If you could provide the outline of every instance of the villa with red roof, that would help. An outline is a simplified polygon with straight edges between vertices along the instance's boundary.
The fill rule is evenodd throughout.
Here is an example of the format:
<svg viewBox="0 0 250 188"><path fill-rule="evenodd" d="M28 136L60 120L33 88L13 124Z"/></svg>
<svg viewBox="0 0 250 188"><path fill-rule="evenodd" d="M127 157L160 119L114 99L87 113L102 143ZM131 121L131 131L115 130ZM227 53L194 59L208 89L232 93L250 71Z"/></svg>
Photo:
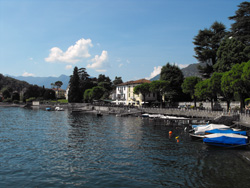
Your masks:
<svg viewBox="0 0 250 188"><path fill-rule="evenodd" d="M116 90L116 99L115 101L116 105L122 104L125 105L130 105L141 106L143 103L143 95L141 94L138 95L133 93L135 85L136 86L145 83L151 83L151 80L141 79L140 80L132 81L130 81L117 85ZM158 96L154 93L151 93L147 95L145 101L148 102L152 101L156 101L157 97Z"/></svg>

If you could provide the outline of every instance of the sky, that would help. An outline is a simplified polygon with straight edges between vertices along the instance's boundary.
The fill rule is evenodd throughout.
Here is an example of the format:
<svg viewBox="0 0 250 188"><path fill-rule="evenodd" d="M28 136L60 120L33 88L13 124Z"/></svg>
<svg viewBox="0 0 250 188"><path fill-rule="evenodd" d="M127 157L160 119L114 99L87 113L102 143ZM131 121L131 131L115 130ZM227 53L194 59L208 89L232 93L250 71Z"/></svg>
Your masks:
<svg viewBox="0 0 250 188"><path fill-rule="evenodd" d="M113 0L0 0L0 73L5 75L45 77L49 76L72 75L74 67L85 68L90 76L96 77L100 74L104 74L114 80L116 76L121 77L123 81L135 80L144 78L149 79L160 73L161 67L168 63L175 64L182 68L197 62L194 50L193 39L199 31L209 27L216 21L223 23L228 30L233 22L227 18L234 15L241 1L237 0Z"/></svg>

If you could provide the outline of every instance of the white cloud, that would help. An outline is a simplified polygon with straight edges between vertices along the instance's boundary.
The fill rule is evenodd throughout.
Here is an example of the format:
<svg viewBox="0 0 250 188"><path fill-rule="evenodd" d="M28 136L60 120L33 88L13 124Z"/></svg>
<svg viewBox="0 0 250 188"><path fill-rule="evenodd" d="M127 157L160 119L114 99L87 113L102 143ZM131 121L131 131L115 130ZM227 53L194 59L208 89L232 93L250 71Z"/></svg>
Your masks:
<svg viewBox="0 0 250 188"><path fill-rule="evenodd" d="M26 72L25 71L22 75L22 76L27 77L32 76L36 76L34 74Z"/></svg>
<svg viewBox="0 0 250 188"><path fill-rule="evenodd" d="M150 77L145 78L149 80L151 79L157 75L160 74L162 67L163 66L157 66L159 67L154 67L154 69L152 73L151 72Z"/></svg>
<svg viewBox="0 0 250 188"><path fill-rule="evenodd" d="M188 66L188 64L178 64L178 65L180 69L184 68Z"/></svg>
<svg viewBox="0 0 250 188"><path fill-rule="evenodd" d="M88 68L90 68L94 69L98 72L106 72L106 68L108 67L107 61L108 63L108 52L104 50L103 50L101 55L100 56L96 55L92 60L91 58L91 62L93 62L92 64L88 64L87 67Z"/></svg>
<svg viewBox="0 0 250 188"><path fill-rule="evenodd" d="M51 48L49 56L46 58L45 59L46 62L61 62L72 63L72 64L76 63L80 61L84 58L87 58L91 56L89 53L89 47L92 47L91 39L85 39L83 38L79 40L75 43L76 44L69 47L66 52L63 52L60 48L56 47Z"/></svg>
<svg viewBox="0 0 250 188"><path fill-rule="evenodd" d="M72 69L72 65L66 65L65 69L67 70Z"/></svg>

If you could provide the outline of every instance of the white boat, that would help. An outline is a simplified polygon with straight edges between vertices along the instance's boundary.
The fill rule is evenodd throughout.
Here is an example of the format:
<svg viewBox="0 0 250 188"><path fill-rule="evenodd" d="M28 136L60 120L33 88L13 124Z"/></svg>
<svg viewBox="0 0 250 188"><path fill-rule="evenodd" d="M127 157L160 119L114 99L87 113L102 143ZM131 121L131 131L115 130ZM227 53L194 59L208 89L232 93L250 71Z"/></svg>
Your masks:
<svg viewBox="0 0 250 188"><path fill-rule="evenodd" d="M228 129L230 129L230 127L223 124L210 124L206 126L199 126L194 128L194 134L200 135L204 135L205 133L205 131L207 131L215 129L225 129L223 130Z"/></svg>
<svg viewBox="0 0 250 188"><path fill-rule="evenodd" d="M230 129L230 127L223 124L209 124L207 125L203 125L194 127L193 129L193 133L190 133L191 138L194 139L201 139L201 141L203 137L204 139L205 131L213 130L214 129L218 129L225 130Z"/></svg>
<svg viewBox="0 0 250 188"><path fill-rule="evenodd" d="M158 114L149 114L149 116L147 117L152 118L159 118L163 116L164 115Z"/></svg>
<svg viewBox="0 0 250 188"><path fill-rule="evenodd" d="M60 107L55 107L55 111L63 111L64 109Z"/></svg>

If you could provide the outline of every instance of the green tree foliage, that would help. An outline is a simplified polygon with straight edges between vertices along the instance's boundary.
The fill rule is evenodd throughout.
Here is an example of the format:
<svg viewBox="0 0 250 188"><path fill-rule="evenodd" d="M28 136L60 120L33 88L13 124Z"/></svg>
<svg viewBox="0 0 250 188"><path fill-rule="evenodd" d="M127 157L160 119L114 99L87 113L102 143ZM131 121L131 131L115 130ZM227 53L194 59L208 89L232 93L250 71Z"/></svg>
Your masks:
<svg viewBox="0 0 250 188"><path fill-rule="evenodd" d="M210 89L210 79L205 79L207 80L200 81L195 87L195 95L198 99L203 100L209 100L211 103L211 108L213 111L213 100L214 96L211 90Z"/></svg>
<svg viewBox="0 0 250 188"><path fill-rule="evenodd" d="M221 23L217 22L214 22L209 29L205 28L204 30L199 30L199 31L198 35L194 37L194 41L193 42L195 46L194 50L195 50L196 55L194 57L200 62L206 64L203 66L199 66L198 68L200 71L201 75L205 78L209 78L210 76L213 72L213 66L217 61L217 57L216 53L220 45L221 40L225 37L227 33L226 30L225 26Z"/></svg>
<svg viewBox="0 0 250 188"><path fill-rule="evenodd" d="M194 76L190 77L185 78L185 79L182 85L181 85L183 93L189 94L194 101L195 106L196 108L196 103L195 88L196 84L202 80L201 78Z"/></svg>
<svg viewBox="0 0 250 188"><path fill-rule="evenodd" d="M122 79L123 78L119 77L116 76L113 82L114 87L115 86L119 84L123 83Z"/></svg>
<svg viewBox="0 0 250 188"><path fill-rule="evenodd" d="M227 103L227 111L229 111L231 99L232 101L234 97L234 92L231 88L230 83L231 83L230 74L232 73L228 72L225 72L222 77L221 80L221 88L223 95L223 96Z"/></svg>
<svg viewBox="0 0 250 188"><path fill-rule="evenodd" d="M105 93L105 89L103 87L97 86L95 88L94 86L91 90L90 94L91 100L100 100L104 94Z"/></svg>
<svg viewBox="0 0 250 188"><path fill-rule="evenodd" d="M161 102L161 106L162 104L162 100L163 96L167 93L166 92L170 90L170 83L169 81L161 80L154 80L156 81L152 81L150 84L150 90L152 93L156 93L157 95L157 100Z"/></svg>
<svg viewBox="0 0 250 188"><path fill-rule="evenodd" d="M24 94L24 100L31 98L34 98L43 97L42 95L43 89L40 87L36 85L30 85L27 89Z"/></svg>
<svg viewBox="0 0 250 188"><path fill-rule="evenodd" d="M12 97L12 101L20 101L20 94L17 92L13 92Z"/></svg>
<svg viewBox="0 0 250 188"><path fill-rule="evenodd" d="M233 20L235 21L231 26L232 36L239 40L248 46L250 45L250 2L244 1L246 2L242 2L238 7L240 8L235 12L235 15L228 18L231 20Z"/></svg>
<svg viewBox="0 0 250 188"><path fill-rule="evenodd" d="M80 90L80 94L82 97L85 91L86 90L91 88L95 86L97 86L97 82L96 82L95 78L90 78L89 74L87 73L85 68L80 68L78 71L80 86L79 84Z"/></svg>
<svg viewBox="0 0 250 188"><path fill-rule="evenodd" d="M241 64L237 64L233 66L231 70L225 73L222 78L222 91L225 92L234 94L234 96L237 95L240 97L241 104L240 108L242 112L242 110L244 106L244 99L246 98L247 94L247 88L243 79L242 78L244 67L246 64L247 63L243 63Z"/></svg>
<svg viewBox="0 0 250 188"><path fill-rule="evenodd" d="M85 102L91 102L92 100L92 96L91 95L92 89L86 89L84 93L84 97L83 97Z"/></svg>
<svg viewBox="0 0 250 188"><path fill-rule="evenodd" d="M4 99L11 98L11 93L8 88L6 88L2 90L2 94L4 98Z"/></svg>
<svg viewBox="0 0 250 188"><path fill-rule="evenodd" d="M245 85L247 94L250 96L250 60L247 62L246 62L243 68L243 72L241 77Z"/></svg>
<svg viewBox="0 0 250 188"><path fill-rule="evenodd" d="M138 85L134 87L134 89L133 93L138 95L141 94L142 94L144 103L145 103L146 97L146 95L150 93L150 83L145 83Z"/></svg>
<svg viewBox="0 0 250 188"><path fill-rule="evenodd" d="M53 84L57 87L57 89L61 88L61 87L63 84L63 82L61 81L57 81Z"/></svg>
<svg viewBox="0 0 250 188"><path fill-rule="evenodd" d="M52 89L46 89L43 95L43 98L46 100L52 100L56 99L56 94L54 90Z"/></svg>
<svg viewBox="0 0 250 188"><path fill-rule="evenodd" d="M244 44L235 38L234 37L230 37L230 38L225 39L222 41L220 46L217 52L217 55L218 59L215 65L214 66L214 70L218 72L224 72L229 71L232 67L232 66L236 64L240 64L249 60L250 58L250 47L248 47Z"/></svg>
<svg viewBox="0 0 250 188"><path fill-rule="evenodd" d="M164 80L169 82L168 89L165 93L164 95L168 98L168 101L172 102L180 100L183 95L181 86L183 82L184 78L183 74L179 67L176 65L172 65L169 63L166 64L166 65L162 67L160 75L160 80Z"/></svg>
<svg viewBox="0 0 250 188"><path fill-rule="evenodd" d="M80 79L78 73L78 69L79 68L75 67L73 73L73 74L70 79L69 83L70 85L68 96L68 101L71 103L77 103L81 102L81 98L82 98L79 85L80 85Z"/></svg>
<svg viewBox="0 0 250 188"><path fill-rule="evenodd" d="M98 82L98 86L103 88L104 90L103 97L101 98L108 98L113 88L112 85L111 79L107 76L100 74L97 80Z"/></svg>
<svg viewBox="0 0 250 188"><path fill-rule="evenodd" d="M7 87L12 89L12 91L16 91L20 92L26 88L27 88L31 85L29 84L28 83L24 81L20 81L16 79L6 76L3 76L1 73L0 75L0 90L2 90L2 89Z"/></svg>

